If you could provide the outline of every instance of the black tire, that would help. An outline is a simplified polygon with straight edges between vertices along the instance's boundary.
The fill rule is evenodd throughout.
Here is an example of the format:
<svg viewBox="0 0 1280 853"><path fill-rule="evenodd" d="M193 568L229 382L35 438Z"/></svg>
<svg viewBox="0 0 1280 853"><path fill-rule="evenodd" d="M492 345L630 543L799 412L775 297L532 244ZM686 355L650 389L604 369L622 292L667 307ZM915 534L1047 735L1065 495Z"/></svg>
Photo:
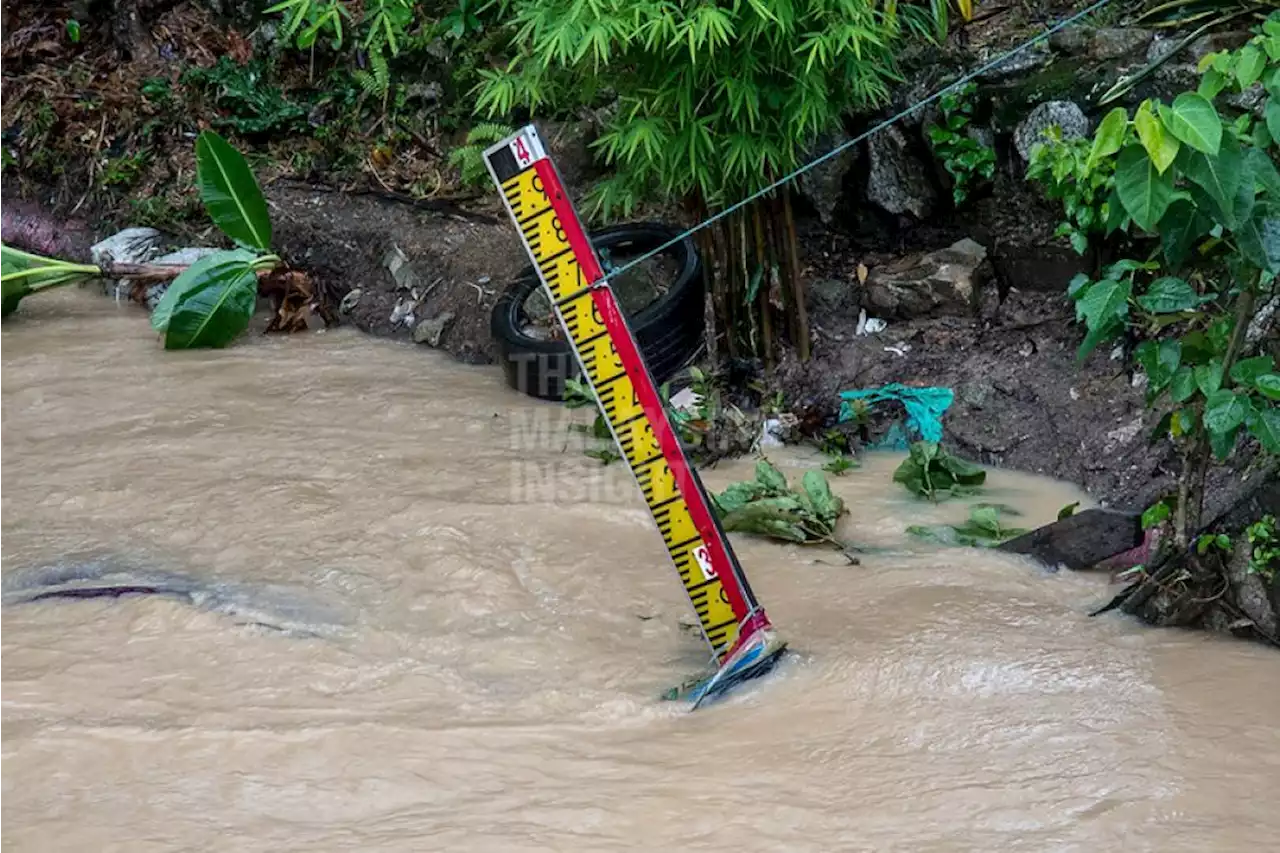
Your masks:
<svg viewBox="0 0 1280 853"><path fill-rule="evenodd" d="M624 312L654 381L664 383L694 358L704 341L704 298L705 288L702 263L693 239L687 236L662 252L676 261L678 273L665 294L634 315ZM525 268L499 297L491 313L490 328L509 387L539 399L561 400L567 379L578 379L581 372L568 341L536 339L522 332L520 319L525 302L541 284L532 265ZM621 250L638 254L648 252L679 236L680 230L656 223L638 223L610 227L591 233L590 238L597 253Z"/></svg>

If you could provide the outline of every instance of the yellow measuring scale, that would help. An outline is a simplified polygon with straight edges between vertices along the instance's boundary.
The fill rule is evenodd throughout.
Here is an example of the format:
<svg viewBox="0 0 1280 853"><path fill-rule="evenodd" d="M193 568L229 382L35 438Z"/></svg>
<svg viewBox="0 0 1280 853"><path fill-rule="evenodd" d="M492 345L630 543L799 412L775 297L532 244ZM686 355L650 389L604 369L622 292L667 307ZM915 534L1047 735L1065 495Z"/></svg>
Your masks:
<svg viewBox="0 0 1280 853"><path fill-rule="evenodd" d="M584 377L597 396L607 425L639 488L699 620L702 635L710 647L715 672L690 690L694 707L745 680L765 674L786 650L754 595L696 473L684 453L655 384L556 169L532 124L485 150L484 158L573 350Z"/></svg>

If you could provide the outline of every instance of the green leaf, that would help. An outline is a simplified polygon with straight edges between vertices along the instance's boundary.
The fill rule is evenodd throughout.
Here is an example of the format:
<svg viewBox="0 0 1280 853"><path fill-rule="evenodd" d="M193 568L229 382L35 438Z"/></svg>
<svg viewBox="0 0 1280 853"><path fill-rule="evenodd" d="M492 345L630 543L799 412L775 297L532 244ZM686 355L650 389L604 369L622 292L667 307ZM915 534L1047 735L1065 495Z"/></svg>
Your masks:
<svg viewBox="0 0 1280 853"><path fill-rule="evenodd" d="M254 257L241 249L208 256L186 270L170 285L181 288L167 320L165 335L165 348L175 350L203 347L223 348L245 330L253 315L258 294L256 273L252 265Z"/></svg>
<svg viewBox="0 0 1280 853"><path fill-rule="evenodd" d="M1153 281L1143 296L1137 297L1136 301L1144 310L1156 314L1176 313L1194 308L1204 300L1189 283L1179 278L1166 276Z"/></svg>
<svg viewBox="0 0 1280 853"><path fill-rule="evenodd" d="M1223 134L1222 122L1211 102L1201 95L1193 92L1184 92L1176 97L1171 107L1160 104L1159 109L1160 117L1166 128L1182 142L1206 154L1217 155Z"/></svg>
<svg viewBox="0 0 1280 853"><path fill-rule="evenodd" d="M1100 343L1123 327L1123 323L1128 314L1128 300L1131 286L1128 281L1120 282L1107 279L1095 283L1080 301L1078 305L1079 314L1084 318L1089 331L1077 355L1077 359L1083 359Z"/></svg>
<svg viewBox="0 0 1280 853"><path fill-rule="evenodd" d="M1236 58L1235 75L1241 90L1247 89L1257 82L1266 66L1266 58L1261 50L1251 44L1247 44L1241 50Z"/></svg>
<svg viewBox="0 0 1280 853"><path fill-rule="evenodd" d="M1144 101L1135 115L1134 124L1140 141L1159 172L1163 174L1174 161L1180 149L1180 142L1174 135L1166 133L1162 123L1157 119L1152 110L1150 101Z"/></svg>
<svg viewBox="0 0 1280 853"><path fill-rule="evenodd" d="M1249 420L1248 431L1257 438L1267 452L1274 454L1280 454L1280 409L1272 406L1261 410L1255 411Z"/></svg>
<svg viewBox="0 0 1280 853"><path fill-rule="evenodd" d="M1116 153L1122 146L1128 125L1128 113L1123 107L1116 107L1108 113L1100 123L1096 132L1089 156L1085 168L1087 172L1093 170L1101 160Z"/></svg>
<svg viewBox="0 0 1280 853"><path fill-rule="evenodd" d="M1157 342L1148 340L1138 345L1135 355L1147 376L1150 390L1153 396L1163 390L1172 380L1180 364L1181 347L1178 341L1165 341Z"/></svg>
<svg viewBox="0 0 1280 853"><path fill-rule="evenodd" d="M1178 199L1172 203L1161 222L1159 228L1163 253L1171 268L1176 269L1189 257L1196 242L1207 234L1213 223L1190 200Z"/></svg>
<svg viewBox="0 0 1280 853"><path fill-rule="evenodd" d="M810 470L802 477L802 487L810 502L816 515L829 524L833 524L843 510L843 500L832 493L826 478L818 471Z"/></svg>
<svg viewBox="0 0 1280 853"><path fill-rule="evenodd" d="M940 460L943 466L956 483L966 486L979 486L985 483L986 472L979 466L966 460L948 454Z"/></svg>
<svg viewBox="0 0 1280 853"><path fill-rule="evenodd" d="M1234 213L1244 165L1243 157L1234 138L1229 137L1224 139L1216 156L1210 156L1197 151L1189 151L1184 168L1185 175L1208 194L1217 208L1217 221L1226 227L1233 227L1235 223Z"/></svg>
<svg viewBox="0 0 1280 853"><path fill-rule="evenodd" d="M1166 501L1161 501L1150 506L1144 510L1141 516L1141 525L1144 530L1149 529L1167 520L1171 514L1171 508Z"/></svg>
<svg viewBox="0 0 1280 853"><path fill-rule="evenodd" d="M1255 380L1254 385L1262 395L1272 400L1280 400L1280 374L1271 373L1259 376Z"/></svg>
<svg viewBox="0 0 1280 853"><path fill-rule="evenodd" d="M1079 506L1080 502L1076 501L1061 508L1057 515L1057 520L1062 520L1069 517L1072 517Z"/></svg>
<svg viewBox="0 0 1280 853"><path fill-rule="evenodd" d="M1210 430L1208 434L1209 444L1214 456L1220 461L1226 460L1230 455L1236 443L1239 431L1239 425L1224 432L1217 432Z"/></svg>
<svg viewBox="0 0 1280 853"><path fill-rule="evenodd" d="M1274 201L1280 202L1280 172L1272 158L1263 151L1256 148L1249 148L1245 154L1245 166L1252 175L1255 181L1270 197Z"/></svg>
<svg viewBox="0 0 1280 853"><path fill-rule="evenodd" d="M202 200L211 219L229 238L242 247L266 250L271 246L272 228L267 206L260 189L244 157L220 136L212 131L203 131L196 142L197 182Z"/></svg>
<svg viewBox="0 0 1280 853"><path fill-rule="evenodd" d="M1174 194L1171 173L1161 174L1141 144L1132 144L1125 147L1118 159L1115 176L1117 192L1126 211L1137 225L1147 231L1154 231L1173 200Z"/></svg>
<svg viewBox="0 0 1280 853"><path fill-rule="evenodd" d="M1250 409L1247 398L1228 389L1219 389L1207 395L1203 418L1205 427L1211 434L1225 435L1243 423Z"/></svg>
<svg viewBox="0 0 1280 853"><path fill-rule="evenodd" d="M1280 141L1280 100L1274 95L1272 95L1265 106L1264 115L1266 126L1274 142L1275 141Z"/></svg>
<svg viewBox="0 0 1280 853"><path fill-rule="evenodd" d="M766 459L762 459L757 462L755 469L756 480L765 490L775 493L786 493L788 488L785 476L773 465Z"/></svg>
<svg viewBox="0 0 1280 853"><path fill-rule="evenodd" d="M1263 216L1261 209L1258 216L1253 216L1242 222L1233 233L1241 253L1250 263L1273 274L1280 273L1280 218Z"/></svg>
<svg viewBox="0 0 1280 853"><path fill-rule="evenodd" d="M1274 360L1269 354L1245 359L1236 362L1231 369L1230 376L1235 383L1249 387L1254 387L1259 377L1271 373L1274 367Z"/></svg>
<svg viewBox="0 0 1280 853"><path fill-rule="evenodd" d="M1170 395L1174 402L1183 403L1194 395L1197 389L1194 373L1191 367L1183 365L1177 371L1170 385Z"/></svg>
<svg viewBox="0 0 1280 853"><path fill-rule="evenodd" d="M1194 368L1196 385L1206 397L1218 392L1221 387L1223 376L1223 368L1220 360L1215 359L1205 365L1199 365Z"/></svg>
<svg viewBox="0 0 1280 853"><path fill-rule="evenodd" d="M196 283L210 276L218 277L229 274L227 268L238 269L253 262L256 257L255 253L242 249L210 253L198 259L171 282L152 312L150 322L153 329L158 332L166 332L174 309L187 291Z"/></svg>

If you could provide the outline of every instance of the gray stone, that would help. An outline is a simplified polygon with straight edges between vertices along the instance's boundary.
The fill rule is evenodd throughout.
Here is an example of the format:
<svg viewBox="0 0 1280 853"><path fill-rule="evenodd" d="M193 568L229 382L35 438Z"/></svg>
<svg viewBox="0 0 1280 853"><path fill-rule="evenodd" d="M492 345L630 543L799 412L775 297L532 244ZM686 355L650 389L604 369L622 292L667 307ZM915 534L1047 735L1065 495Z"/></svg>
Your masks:
<svg viewBox="0 0 1280 853"><path fill-rule="evenodd" d="M93 265L101 265L111 261L118 263L140 264L149 262L159 251L165 240L165 235L156 229L144 227L135 227L125 229L91 246L90 253Z"/></svg>
<svg viewBox="0 0 1280 853"><path fill-rule="evenodd" d="M1050 36L1049 41L1050 48L1055 51L1070 56L1082 55L1089 49L1091 38L1090 29L1085 26L1077 25L1059 31Z"/></svg>
<svg viewBox="0 0 1280 853"><path fill-rule="evenodd" d="M341 301L339 307L339 312L343 314L348 314L357 306L362 296L363 292L361 288L354 288L346 294Z"/></svg>
<svg viewBox="0 0 1280 853"><path fill-rule="evenodd" d="M1251 547L1246 535L1237 538L1232 555L1226 564L1226 575L1234 590L1234 597L1241 611L1265 634L1275 636L1280 625L1273 605L1267 580L1260 574L1249 570Z"/></svg>
<svg viewBox="0 0 1280 853"><path fill-rule="evenodd" d="M1153 40L1153 35L1151 31L1138 28L1101 28L1092 32L1089 41L1088 52L1091 58L1100 61L1128 58L1135 62L1139 61Z"/></svg>
<svg viewBox="0 0 1280 853"><path fill-rule="evenodd" d="M1143 542L1140 515L1101 509L1088 509L1032 531L998 546L998 550L1030 556L1052 569L1065 568L1075 570L1090 568L1115 555L1136 547Z"/></svg>
<svg viewBox="0 0 1280 853"><path fill-rule="evenodd" d="M891 125L868 139L867 144L870 165L867 188L867 199L889 213L899 215L908 213L921 220L926 219L931 213L937 200L936 192L928 177L928 168L910 150L907 138L899 128Z"/></svg>
<svg viewBox="0 0 1280 853"><path fill-rule="evenodd" d="M407 256L399 247L393 245L385 254L383 258L383 265L389 271L399 290L410 290L418 281L418 276Z"/></svg>
<svg viewBox="0 0 1280 853"><path fill-rule="evenodd" d="M413 339L416 343L423 344L433 347L438 347L446 329L456 316L451 312L446 311L432 318L421 321L415 328L413 332Z"/></svg>
<svg viewBox="0 0 1280 853"><path fill-rule="evenodd" d="M1015 145L1024 162L1029 162L1032 148L1036 143L1042 141L1044 132L1055 125L1060 129L1064 140L1083 138L1088 135L1089 121L1079 106L1069 101L1050 101L1038 105L1015 129L1014 137Z"/></svg>
<svg viewBox="0 0 1280 853"><path fill-rule="evenodd" d="M825 225L831 225L834 212L842 198L846 177L858 158L856 147L851 146L799 176L796 185L801 196L812 205ZM823 155L850 141L850 137L843 133L820 135L810 150L805 153L802 163Z"/></svg>
<svg viewBox="0 0 1280 853"><path fill-rule="evenodd" d="M861 309L861 288L856 281L839 279L819 279L808 284L807 289L808 304L810 315L817 322L833 319L856 320Z"/></svg>
<svg viewBox="0 0 1280 853"><path fill-rule="evenodd" d="M907 319L943 315L970 315L977 311L981 289L992 273L985 247L966 237L947 248L921 255L905 257L888 265L873 269L868 279L863 304L869 314L890 319Z"/></svg>
<svg viewBox="0 0 1280 853"><path fill-rule="evenodd" d="M980 79L988 81L1003 80L1025 74L1042 66L1052 61L1053 57L1049 45L1042 41L1010 57L991 69L981 74ZM993 58L989 55L984 57L984 61L989 61Z"/></svg>

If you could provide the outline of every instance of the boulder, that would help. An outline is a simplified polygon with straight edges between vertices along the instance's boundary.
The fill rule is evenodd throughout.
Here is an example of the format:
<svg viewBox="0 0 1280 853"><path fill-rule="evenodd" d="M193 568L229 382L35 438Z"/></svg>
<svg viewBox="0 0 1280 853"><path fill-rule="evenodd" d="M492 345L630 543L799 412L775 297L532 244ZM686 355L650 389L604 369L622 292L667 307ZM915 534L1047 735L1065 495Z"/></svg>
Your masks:
<svg viewBox="0 0 1280 853"><path fill-rule="evenodd" d="M814 208L824 225L831 225L834 213L843 195L845 180L857 158L857 149L851 146L799 176L796 185L799 194ZM852 138L842 132L820 135L801 162L808 162L831 151L848 142Z"/></svg>
<svg viewBox="0 0 1280 853"><path fill-rule="evenodd" d="M906 319L944 315L970 315L977 311L981 289L990 277L991 269L986 248L971 239L965 238L946 248L921 255L909 256L871 271L866 284L863 305L870 315L891 319Z"/></svg>
<svg viewBox="0 0 1280 853"><path fill-rule="evenodd" d="M1128 58L1135 62L1141 61L1143 55L1152 41L1154 35L1151 31L1139 28L1100 28L1091 32L1088 47L1088 54L1093 60L1102 61Z"/></svg>
<svg viewBox="0 0 1280 853"><path fill-rule="evenodd" d="M1016 128L1014 134L1015 145L1024 162L1029 162L1033 146L1042 140L1045 131L1056 125L1061 131L1063 140L1082 138L1087 137L1089 130L1089 121L1080 107L1071 101L1050 101L1038 105Z"/></svg>
<svg viewBox="0 0 1280 853"><path fill-rule="evenodd" d="M929 169L910 149L907 137L897 126L892 125L867 139L867 147L870 164L866 191L867 199L888 213L896 215L909 214L920 220L926 219L932 212L937 199L936 191L928 178Z"/></svg>
<svg viewBox="0 0 1280 853"><path fill-rule="evenodd" d="M809 283L806 288L809 314L817 322L833 319L857 321L861 307L861 288L856 280L832 279L818 279Z"/></svg>
<svg viewBox="0 0 1280 853"><path fill-rule="evenodd" d="M432 347L438 347L445 331L456 315L451 312L446 311L432 318L423 320L414 328L413 339L416 343L425 344Z"/></svg>

